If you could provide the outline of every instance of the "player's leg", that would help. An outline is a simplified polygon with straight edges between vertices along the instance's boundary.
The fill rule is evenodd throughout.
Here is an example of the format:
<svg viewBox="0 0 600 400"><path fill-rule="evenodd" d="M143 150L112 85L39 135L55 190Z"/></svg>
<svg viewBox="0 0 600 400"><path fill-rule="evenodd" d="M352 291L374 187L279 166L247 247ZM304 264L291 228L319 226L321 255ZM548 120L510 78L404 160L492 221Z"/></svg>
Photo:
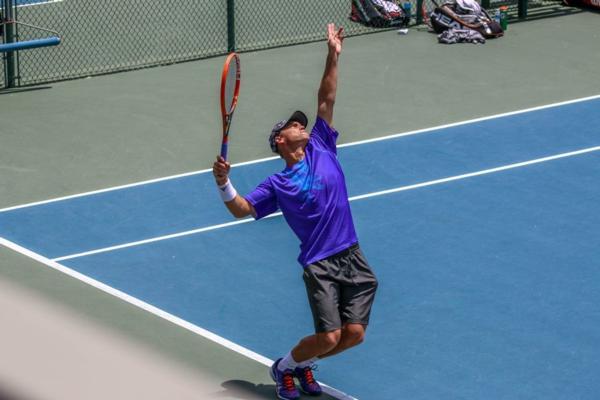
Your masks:
<svg viewBox="0 0 600 400"><path fill-rule="evenodd" d="M298 363L309 360L331 351L338 346L342 336L342 329L337 329L332 331L319 333L305 337L295 346L291 352L292 357Z"/></svg>
<svg viewBox="0 0 600 400"><path fill-rule="evenodd" d="M297 391L293 382L294 375L299 379L302 391L311 395L319 395L322 391L315 379L312 372L313 368L313 364L319 355L330 352L338 346L342 336L340 328L329 332L322 332L311 335L304 338L284 357L276 361L271 369L271 375L277 384L277 391L279 398L286 399L292 399L297 398Z"/></svg>
<svg viewBox="0 0 600 400"><path fill-rule="evenodd" d="M319 358L328 357L337 354L350 348L358 345L364 341L366 331L369 321L372 304L373 304L378 285L377 280L361 250L357 247L351 250L349 254L342 258L340 263L342 272L339 282L340 288L339 308L343 325L341 332L341 337L336 347L327 353L320 355Z"/></svg>
<svg viewBox="0 0 600 400"><path fill-rule="evenodd" d="M339 269L335 264L335 257L319 261L306 267L303 276L312 313L315 330L315 334L304 338L284 357L276 361L275 365L278 370L271 374L275 376L277 371L288 377L291 372L299 379L302 390L306 393L313 395L321 394L321 389L312 374L313 364L318 356L329 352L336 347L341 339L341 333L342 323L338 307L339 289L335 276Z"/></svg>
<svg viewBox="0 0 600 400"><path fill-rule="evenodd" d="M352 347L356 346L360 344L364 341L366 330L366 325L358 323L347 323L341 330L341 336L339 341L337 345L329 351L318 356L319 359L329 357L342 352Z"/></svg>

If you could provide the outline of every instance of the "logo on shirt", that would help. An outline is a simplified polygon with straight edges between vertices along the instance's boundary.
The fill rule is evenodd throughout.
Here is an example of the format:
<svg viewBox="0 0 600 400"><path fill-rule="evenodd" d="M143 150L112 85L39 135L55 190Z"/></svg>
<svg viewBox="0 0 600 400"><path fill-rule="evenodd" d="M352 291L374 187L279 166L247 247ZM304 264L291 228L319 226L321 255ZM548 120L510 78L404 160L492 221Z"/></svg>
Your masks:
<svg viewBox="0 0 600 400"><path fill-rule="evenodd" d="M303 162L303 165L290 176L290 181L300 192L299 196L304 206L305 205L314 201L318 193L325 188L325 184L324 184L321 176L315 174L311 174L307 164Z"/></svg>

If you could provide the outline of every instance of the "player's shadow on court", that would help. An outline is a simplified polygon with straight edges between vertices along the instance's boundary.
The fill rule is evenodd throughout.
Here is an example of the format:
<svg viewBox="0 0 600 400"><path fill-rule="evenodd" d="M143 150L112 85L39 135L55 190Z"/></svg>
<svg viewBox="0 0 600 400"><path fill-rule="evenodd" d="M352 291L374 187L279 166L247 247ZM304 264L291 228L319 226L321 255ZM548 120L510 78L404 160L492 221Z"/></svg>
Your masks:
<svg viewBox="0 0 600 400"><path fill-rule="evenodd" d="M224 390L216 393L210 398L226 398L246 400L276 399L274 384L254 384L254 383L242 380L230 380L222 383L221 385ZM338 400L324 393L319 398L319 400ZM300 399L315 399L307 395L302 395Z"/></svg>

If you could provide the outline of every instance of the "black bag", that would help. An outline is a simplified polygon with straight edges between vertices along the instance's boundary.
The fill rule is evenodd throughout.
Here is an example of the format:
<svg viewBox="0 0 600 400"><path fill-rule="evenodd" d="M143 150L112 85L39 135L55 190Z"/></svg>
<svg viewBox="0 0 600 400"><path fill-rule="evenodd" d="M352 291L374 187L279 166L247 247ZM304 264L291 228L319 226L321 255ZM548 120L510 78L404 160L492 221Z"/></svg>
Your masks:
<svg viewBox="0 0 600 400"><path fill-rule="evenodd" d="M457 4L452 2L448 2L438 6L436 3L436 7L430 15L430 24L434 31L439 34L448 29L471 29L476 31L486 38L495 38L503 36L504 33L499 23L491 18L487 12L482 8L475 13L467 14L457 6Z"/></svg>
<svg viewBox="0 0 600 400"><path fill-rule="evenodd" d="M358 22L371 27L382 27L382 28L407 25L410 17L405 15L404 11L395 2L387 0L352 0L352 6L350 18L353 21Z"/></svg>

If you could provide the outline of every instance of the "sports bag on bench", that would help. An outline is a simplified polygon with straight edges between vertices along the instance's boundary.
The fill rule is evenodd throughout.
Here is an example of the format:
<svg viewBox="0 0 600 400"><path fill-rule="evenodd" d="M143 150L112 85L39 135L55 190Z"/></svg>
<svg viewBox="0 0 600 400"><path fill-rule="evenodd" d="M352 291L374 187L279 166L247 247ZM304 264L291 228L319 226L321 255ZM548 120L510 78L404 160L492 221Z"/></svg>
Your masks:
<svg viewBox="0 0 600 400"><path fill-rule="evenodd" d="M402 9L395 2L387 0L352 0L350 20L361 23L367 26L384 28L404 25L408 22L407 17Z"/></svg>
<svg viewBox="0 0 600 400"><path fill-rule="evenodd" d="M434 1L436 7L430 16L430 23L435 32L439 34L448 29L471 29L476 31L486 38L495 38L503 36L504 33L499 23L491 18L487 12L479 6L476 2L467 0L456 0L456 2L448 2L444 3L440 6Z"/></svg>

